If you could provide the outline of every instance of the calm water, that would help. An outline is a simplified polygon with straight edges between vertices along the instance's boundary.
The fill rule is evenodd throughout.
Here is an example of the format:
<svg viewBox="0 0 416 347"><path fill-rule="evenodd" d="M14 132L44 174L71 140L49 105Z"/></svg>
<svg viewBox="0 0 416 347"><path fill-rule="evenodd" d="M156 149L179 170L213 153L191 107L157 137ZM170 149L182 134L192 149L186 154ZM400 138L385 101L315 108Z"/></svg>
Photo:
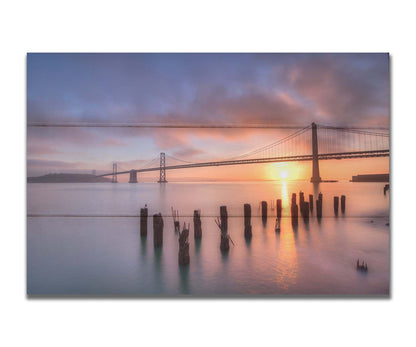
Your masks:
<svg viewBox="0 0 416 347"><path fill-rule="evenodd" d="M154 183L124 184L28 184L27 257L27 288L29 294L62 295L182 295L192 294L205 296L253 294L257 295L312 294L360 295L367 294L387 295L389 291L389 229L387 225L389 212L389 194L383 195L383 183L321 183L318 188L307 182L241 182L235 183L170 183L163 185ZM291 193L305 192L306 201L309 194L323 193L323 218L319 223L315 216L306 224L300 218L297 229L293 230L290 218L284 218L290 214L289 204ZM149 218L147 239L140 238L138 212L147 203L150 214L162 212L165 224L162 249L155 250L153 246L152 218ZM178 235L174 233L171 206L179 210L181 223L191 223L190 238L190 266L178 266ZM235 244L226 255L219 250L220 232L214 221L221 205L227 205L229 217L229 233ZM253 236L250 242L244 239L243 203L251 203ZM194 209L201 209L203 237L200 242L194 241L192 215ZM271 209L270 200L283 199L283 215L280 234L274 231L276 211ZM335 218L333 210L333 195L347 195L346 213ZM261 199L269 202L269 218L265 227L259 217ZM370 271L366 274L355 271L356 258L366 259Z"/></svg>

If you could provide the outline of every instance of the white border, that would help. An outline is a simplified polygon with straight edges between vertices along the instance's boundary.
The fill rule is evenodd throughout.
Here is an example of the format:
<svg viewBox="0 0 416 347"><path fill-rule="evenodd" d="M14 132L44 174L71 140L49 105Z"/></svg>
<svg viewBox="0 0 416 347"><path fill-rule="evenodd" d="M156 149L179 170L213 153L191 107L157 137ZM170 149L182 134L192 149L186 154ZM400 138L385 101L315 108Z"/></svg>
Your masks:
<svg viewBox="0 0 416 347"><path fill-rule="evenodd" d="M159 1L147 2L121 1L38 1L4 2L1 7L0 31L2 35L0 72L2 132L1 235L0 243L1 285L1 345L70 346L187 345L209 346L218 345L259 345L380 346L415 340L412 330L414 319L408 314L414 307L415 286L413 260L416 232L411 218L414 214L413 161L415 117L414 112L415 69L414 12L410 2L364 1L257 1L252 3L241 1ZM170 51L349 52L391 52L392 74L392 195L393 199L392 232L392 299L303 299L157 300L153 299L83 300L27 300L25 294L25 239L25 56L26 52L69 51L107 52Z"/></svg>

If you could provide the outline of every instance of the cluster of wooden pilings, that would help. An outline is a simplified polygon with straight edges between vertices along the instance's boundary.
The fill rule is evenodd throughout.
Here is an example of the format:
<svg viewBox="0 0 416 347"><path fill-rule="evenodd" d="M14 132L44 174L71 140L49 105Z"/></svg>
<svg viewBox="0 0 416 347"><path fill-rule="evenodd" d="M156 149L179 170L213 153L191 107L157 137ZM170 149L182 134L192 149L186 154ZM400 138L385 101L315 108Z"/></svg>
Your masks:
<svg viewBox="0 0 416 347"><path fill-rule="evenodd" d="M339 200L340 200L338 196L334 196L333 204L334 206L334 212L335 216L338 216L339 204ZM341 211L344 215L345 211L346 197L345 195L341 195Z"/></svg>
<svg viewBox="0 0 416 347"><path fill-rule="evenodd" d="M304 197L304 193L301 191L299 194L299 202L301 215L306 223L309 222L309 218L310 204L309 202L305 201ZM310 200L310 195L309 198Z"/></svg>
<svg viewBox="0 0 416 347"><path fill-rule="evenodd" d="M293 227L298 226L299 212L305 223L308 223L314 209L314 196L310 193L308 201L305 201L304 193L300 190L299 195L299 205L297 204L296 193L291 194L290 215ZM174 229L179 235L179 248L178 261L180 265L184 265L189 264L190 260L189 253L189 235L190 225L183 224L182 232L180 231L179 216L178 211L172 209L172 215L174 222ZM234 244L228 232L228 217L227 206L220 206L220 216L215 221L220 230L220 249L224 252L228 251L230 247L230 242ZM162 215L159 213L153 215L153 230L154 248L161 247L163 243L163 232L164 224ZM247 240L252 238L251 211L251 205L247 203L244 206L244 236ZM202 231L201 214L200 210L194 210L193 218L194 230L194 239L202 239ZM148 210L147 206L140 209L140 236L147 237ZM340 203L341 203L341 212L345 214L346 198L345 194L340 197L334 196L334 212L337 217ZM277 199L275 204L276 212L276 231L280 231L280 220L282 217L282 199ZM316 215L319 221L322 217L323 194L319 193L318 198L315 202L316 206ZM268 205L266 201L261 201L261 216L263 224L267 223L268 213Z"/></svg>

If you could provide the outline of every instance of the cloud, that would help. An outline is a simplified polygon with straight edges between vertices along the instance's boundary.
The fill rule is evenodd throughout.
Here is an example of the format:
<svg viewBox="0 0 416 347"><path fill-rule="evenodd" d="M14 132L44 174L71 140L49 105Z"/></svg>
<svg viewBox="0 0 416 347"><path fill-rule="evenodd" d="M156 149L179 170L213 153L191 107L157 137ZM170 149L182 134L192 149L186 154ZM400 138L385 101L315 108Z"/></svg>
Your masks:
<svg viewBox="0 0 416 347"><path fill-rule="evenodd" d="M203 150L192 147L184 147L186 148L181 148L172 152L172 155L176 157L183 158L189 158L191 159L201 154L204 154L205 152Z"/></svg>
<svg viewBox="0 0 416 347"><path fill-rule="evenodd" d="M389 101L389 62L387 54L162 54L141 54L133 55L104 54L88 55L67 54L45 55L29 55L28 66L28 122L44 121L62 123L71 122L136 123L174 123L216 124L220 123L307 124L317 119L333 123L362 122L381 113L388 115Z"/></svg>
<svg viewBox="0 0 416 347"><path fill-rule="evenodd" d="M79 165L79 163L73 163L62 161L54 160L34 159L27 159L27 162L28 166L39 168L39 167L44 168L70 168L70 167L74 168L74 167Z"/></svg>
<svg viewBox="0 0 416 347"><path fill-rule="evenodd" d="M122 142L116 138L109 138L102 142L103 145L108 146L126 146L126 143Z"/></svg>
<svg viewBox="0 0 416 347"><path fill-rule="evenodd" d="M331 124L341 125L363 125L371 123L376 116L380 125L388 125L389 111L389 64L388 55L364 55L340 55L333 54L329 55L314 55L288 70L285 77L289 87L294 88L301 97L311 101L316 114L321 120Z"/></svg>
<svg viewBox="0 0 416 347"><path fill-rule="evenodd" d="M31 145L27 147L27 153L29 156L34 155L48 155L60 153L57 149L50 145Z"/></svg>

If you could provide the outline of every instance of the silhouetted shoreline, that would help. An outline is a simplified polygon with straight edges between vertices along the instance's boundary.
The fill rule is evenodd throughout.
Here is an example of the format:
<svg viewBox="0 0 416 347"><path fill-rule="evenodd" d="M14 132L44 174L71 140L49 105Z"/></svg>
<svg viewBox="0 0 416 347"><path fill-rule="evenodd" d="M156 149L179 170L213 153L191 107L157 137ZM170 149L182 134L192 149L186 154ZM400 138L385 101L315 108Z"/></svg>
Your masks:
<svg viewBox="0 0 416 347"><path fill-rule="evenodd" d="M89 174L64 174L58 173L60 174L51 174L35 177L27 177L27 183L98 183L111 182L110 179Z"/></svg>

